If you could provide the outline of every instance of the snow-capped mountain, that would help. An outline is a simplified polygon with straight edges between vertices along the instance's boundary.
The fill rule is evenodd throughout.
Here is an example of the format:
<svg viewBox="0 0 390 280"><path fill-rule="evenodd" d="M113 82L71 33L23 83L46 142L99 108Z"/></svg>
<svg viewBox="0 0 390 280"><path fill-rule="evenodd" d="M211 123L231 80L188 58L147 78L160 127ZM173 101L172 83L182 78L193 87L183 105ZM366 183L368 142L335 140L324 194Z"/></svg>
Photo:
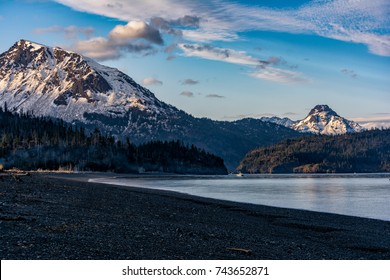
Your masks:
<svg viewBox="0 0 390 280"><path fill-rule="evenodd" d="M296 121L294 121L288 118L270 117L264 117L260 118L261 121L273 123L287 127L303 133L309 133L329 135L333 135L349 133L361 132L365 129L357 123L346 119L340 116L327 105L316 105L304 119Z"/></svg>
<svg viewBox="0 0 390 280"><path fill-rule="evenodd" d="M0 55L0 104L7 104L8 108L16 112L28 111L37 116L51 116L71 122L76 120L89 123L94 120L89 119L90 114L99 114L109 117L116 118L125 116L131 109L136 108L142 111L157 114L167 114L177 109L160 101L151 92L135 83L131 78L116 69L100 65L94 61L81 55L58 48L53 48L27 41L21 40L15 44L6 52Z"/></svg>
<svg viewBox="0 0 390 280"><path fill-rule="evenodd" d="M89 129L99 128L103 132L108 132L120 138L129 138L134 144L154 140L180 140L197 146L224 158L227 168L235 168L246 152L258 146L272 144L284 139L298 136L298 133L288 128L271 123L266 123L260 120L248 119L232 122L215 121L204 118L196 118L180 110L157 99L153 93L138 84L128 76L116 69L104 66L84 56L56 47L50 47L24 40L20 40L7 51L0 55L0 108L7 107L8 111L27 112L36 116L45 116L63 119L68 122L83 126Z"/></svg>
<svg viewBox="0 0 390 280"><path fill-rule="evenodd" d="M333 135L359 132L365 129L358 124L358 123L348 120L340 116L327 105L316 105L303 120L297 121L290 127L300 132L308 132L318 134Z"/></svg>
<svg viewBox="0 0 390 280"><path fill-rule="evenodd" d="M282 118L281 118L274 116L272 117L261 117L260 120L265 122L269 122L284 126L290 128L291 128L294 123L294 121L286 117Z"/></svg>

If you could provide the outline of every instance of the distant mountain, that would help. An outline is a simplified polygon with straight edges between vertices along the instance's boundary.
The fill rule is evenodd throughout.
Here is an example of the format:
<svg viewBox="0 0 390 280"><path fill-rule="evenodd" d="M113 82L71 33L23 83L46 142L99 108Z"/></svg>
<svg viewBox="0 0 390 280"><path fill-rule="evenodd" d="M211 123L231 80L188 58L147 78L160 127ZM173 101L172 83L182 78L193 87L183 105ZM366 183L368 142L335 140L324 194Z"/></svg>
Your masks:
<svg viewBox="0 0 390 280"><path fill-rule="evenodd" d="M298 133L286 127L271 123L266 123L260 120L248 119L232 122L215 121L204 118L196 118L180 110L157 99L153 93L138 84L128 76L116 69L101 65L91 59L57 47L50 47L24 40L20 40L7 51L0 55L0 107L7 106L8 110L15 112L28 112L35 116L47 116L61 119L67 122L83 126L91 131L95 128L99 128L103 133L110 133L121 139L129 137L131 141L137 144L153 140L181 140L189 144L193 144L223 158L227 167L231 169L235 168L246 152L256 147L275 143L286 138L297 137Z"/></svg>
<svg viewBox="0 0 390 280"><path fill-rule="evenodd" d="M293 121L289 118L267 117L260 118L261 120L278 124L286 127L291 128L297 131L305 133L309 133L329 135L336 135L340 134L360 132L365 129L357 123L346 119L340 116L327 105L316 105L303 120Z"/></svg>
<svg viewBox="0 0 390 280"><path fill-rule="evenodd" d="M277 144L266 147L256 149L248 153L241 162L237 170L244 173L324 173L379 172L390 172L390 129L386 130L378 130L366 131L359 133L338 135L334 136L318 135L308 135L293 139L285 140Z"/></svg>
<svg viewBox="0 0 390 280"><path fill-rule="evenodd" d="M284 118L280 118L275 116L273 117L261 117L260 120L265 122L269 122L284 126L290 128L291 128L294 123L294 121L286 117Z"/></svg>
<svg viewBox="0 0 390 280"><path fill-rule="evenodd" d="M309 132L317 134L334 135L340 134L360 132L364 130L360 125L352 121L346 119L340 116L334 111L326 105L317 105L310 111L306 118L302 120L296 122L290 127L296 130L302 132Z"/></svg>

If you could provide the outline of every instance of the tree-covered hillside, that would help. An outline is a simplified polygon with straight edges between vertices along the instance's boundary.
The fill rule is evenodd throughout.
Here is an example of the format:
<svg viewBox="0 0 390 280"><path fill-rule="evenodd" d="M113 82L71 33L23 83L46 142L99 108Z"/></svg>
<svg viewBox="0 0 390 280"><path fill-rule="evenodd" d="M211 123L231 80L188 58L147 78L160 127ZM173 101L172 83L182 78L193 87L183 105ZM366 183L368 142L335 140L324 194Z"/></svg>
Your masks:
<svg viewBox="0 0 390 280"><path fill-rule="evenodd" d="M283 141L275 145L259 148L249 152L241 162L237 170L246 173L320 173L335 172L339 173L346 172L390 172L390 129L385 130L373 130L359 133L334 136L304 136L297 138Z"/></svg>
<svg viewBox="0 0 390 280"><path fill-rule="evenodd" d="M20 115L14 114L0 108L0 165L7 169L15 167L26 170L35 170L39 169L50 170L56 170L61 169L85 171L105 171L126 172L155 171L179 173L206 174L226 174L227 172L222 159L195 147L186 145L179 141L154 141L137 146L127 141L116 141L114 137L107 135L103 135L97 130L89 134L81 127L74 127L60 120L55 120L47 118L37 118L24 114Z"/></svg>

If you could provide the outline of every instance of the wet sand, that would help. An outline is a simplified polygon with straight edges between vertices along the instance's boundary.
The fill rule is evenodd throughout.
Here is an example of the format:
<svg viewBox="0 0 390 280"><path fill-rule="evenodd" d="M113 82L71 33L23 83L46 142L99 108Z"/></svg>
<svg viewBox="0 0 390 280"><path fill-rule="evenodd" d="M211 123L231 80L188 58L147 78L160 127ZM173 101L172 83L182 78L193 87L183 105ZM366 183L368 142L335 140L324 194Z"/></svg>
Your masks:
<svg viewBox="0 0 390 280"><path fill-rule="evenodd" d="M339 215L239 203L197 197L173 192L87 183L89 177L108 176L100 174L33 174L29 176L23 176L20 182L10 177L2 177L0 183L0 259L182 259L297 259L390 259L390 222Z"/></svg>

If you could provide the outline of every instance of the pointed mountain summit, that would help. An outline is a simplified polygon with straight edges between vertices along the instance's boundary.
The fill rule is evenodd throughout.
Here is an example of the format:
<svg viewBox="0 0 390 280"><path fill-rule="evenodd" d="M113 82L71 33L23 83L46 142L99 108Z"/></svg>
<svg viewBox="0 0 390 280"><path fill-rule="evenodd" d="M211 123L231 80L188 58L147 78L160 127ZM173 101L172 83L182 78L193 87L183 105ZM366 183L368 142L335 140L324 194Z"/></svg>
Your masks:
<svg viewBox="0 0 390 280"><path fill-rule="evenodd" d="M298 136L298 133L286 127L253 119L246 119L233 122L214 121L206 118L196 118L176 108L157 99L152 92L138 84L131 78L117 69L101 65L91 59L70 51L57 47L51 47L24 40L20 40L7 51L0 55L0 108L7 106L8 110L15 112L28 112L33 115L58 118L71 123L79 125L91 130L98 127L103 133L109 132L119 139L129 138L135 144L156 140L180 140L186 143L202 148L223 158L227 167L231 169L235 168L246 152L258 146L272 144L284 139Z"/></svg>
<svg viewBox="0 0 390 280"><path fill-rule="evenodd" d="M327 105L318 105L314 107L304 119L296 122L290 127L300 132L308 132L317 134L334 135L349 133L361 132L363 129L360 125L352 121L346 119L340 116Z"/></svg>

